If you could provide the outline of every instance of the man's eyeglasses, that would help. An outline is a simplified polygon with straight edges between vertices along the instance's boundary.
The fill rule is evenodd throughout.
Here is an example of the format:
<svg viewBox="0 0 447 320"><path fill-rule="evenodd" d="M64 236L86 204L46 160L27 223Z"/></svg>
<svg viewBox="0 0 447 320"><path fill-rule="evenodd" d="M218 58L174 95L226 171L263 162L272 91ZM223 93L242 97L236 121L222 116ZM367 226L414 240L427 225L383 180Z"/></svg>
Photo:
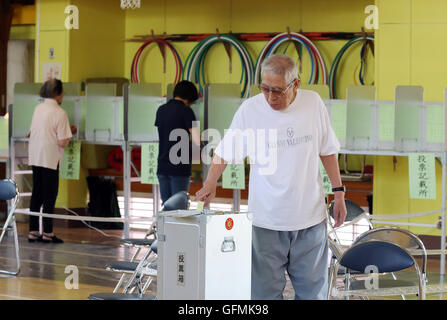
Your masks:
<svg viewBox="0 0 447 320"><path fill-rule="evenodd" d="M270 87L263 85L259 85L259 88L264 95L268 96L269 94L269 93L274 97L279 98L285 96L286 92L290 89L292 85L297 79L293 79L285 89L270 88Z"/></svg>

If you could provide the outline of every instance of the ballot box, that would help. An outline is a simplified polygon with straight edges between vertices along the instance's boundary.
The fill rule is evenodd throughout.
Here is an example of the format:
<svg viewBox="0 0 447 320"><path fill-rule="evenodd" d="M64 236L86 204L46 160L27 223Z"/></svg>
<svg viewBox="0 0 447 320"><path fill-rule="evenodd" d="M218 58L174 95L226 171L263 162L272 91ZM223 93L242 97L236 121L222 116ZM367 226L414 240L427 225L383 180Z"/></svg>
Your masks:
<svg viewBox="0 0 447 320"><path fill-rule="evenodd" d="M221 212L208 210L201 212L194 210L178 210L167 212L160 212L157 221L158 246L157 279L157 299L164 300L251 300L252 217L250 213Z"/></svg>

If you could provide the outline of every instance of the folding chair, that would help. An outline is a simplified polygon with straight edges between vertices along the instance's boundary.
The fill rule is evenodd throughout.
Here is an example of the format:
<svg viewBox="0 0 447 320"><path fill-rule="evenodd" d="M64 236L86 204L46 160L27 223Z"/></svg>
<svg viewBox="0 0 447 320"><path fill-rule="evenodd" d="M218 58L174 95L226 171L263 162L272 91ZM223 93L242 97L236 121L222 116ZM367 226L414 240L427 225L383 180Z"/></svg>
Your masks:
<svg viewBox="0 0 447 320"><path fill-rule="evenodd" d="M8 205L9 209L6 221L2 227L2 232L0 236L0 244L3 239L5 235L6 231L13 231L16 260L16 271L4 270L0 270L0 274L6 274L15 276L19 274L20 270L20 261L19 250L18 235L15 215L14 214L19 198L19 193L15 182L9 179L5 179L0 181L0 200L9 201L13 201Z"/></svg>
<svg viewBox="0 0 447 320"><path fill-rule="evenodd" d="M106 266L106 270L109 271L122 273L120 279L114 289L112 293L116 293L122 284L125 278L126 274L133 274L136 269L139 263L135 261L142 249L149 249L151 252L151 246L155 240L155 238L148 238L155 235L155 220L151 225L146 234L144 238L140 239L123 239L119 241L127 247L136 248L136 250L132 257L130 261L115 261L110 264Z"/></svg>
<svg viewBox="0 0 447 320"><path fill-rule="evenodd" d="M152 280L157 274L157 268L156 261L157 255L156 222L154 221L143 239L124 239L121 241L124 245L137 248L137 252L132 257L131 261L115 261L107 266L107 270L110 271L122 273L122 275L112 294L115 294L123 282L126 274L132 274L123 290L124 295L128 294L133 295L133 290L138 290L140 297L147 290ZM190 198L187 192L181 191L172 196L165 202L161 211L182 210L187 210L189 207L189 202ZM120 300L108 293L92 294L88 299L97 300ZM148 249L138 263L135 260L140 250L145 248ZM144 276L148 276L147 282L141 287L141 281ZM155 238L147 238L153 234ZM127 295L125 299L130 299Z"/></svg>
<svg viewBox="0 0 447 320"><path fill-rule="evenodd" d="M129 288L129 284L133 282L136 276L135 271L139 263L135 261L135 260L142 249L149 249L149 254L152 252L156 254L157 253L156 232L156 221L154 221L143 239L139 238L123 239L121 241L125 246L132 247L137 249L130 261L116 261L106 266L106 270L110 271L123 273L113 292L116 293L123 282L126 274L131 274L133 275L128 282L124 289L125 293ZM180 191L168 199L163 205L161 211L182 210L187 210L189 207L189 201L190 197L188 193L184 191ZM155 266L151 260L146 269L149 273L149 275L154 276L154 268L156 276L156 264ZM148 278L148 282L143 286L147 288L150 284L151 278ZM155 238L148 238L153 235ZM146 259L150 256L148 255Z"/></svg>
<svg viewBox="0 0 447 320"><path fill-rule="evenodd" d="M368 296L377 296L382 288L380 282L377 287L366 285L367 280L356 280L358 284L362 283L362 288L353 290L353 283L349 281L344 283L344 290L340 292L336 287L336 276L340 266L344 266L348 271L353 270L363 274L371 265L376 269L377 273L391 273L414 267L417 278L417 295L420 300L425 299L425 287L421 270L417 262L408 250L396 244L385 241L371 240L366 240L354 244L343 253L332 271L332 280L329 287L329 297L339 296L339 293L347 298L349 295ZM394 282L385 295L401 294L400 290L392 291L393 287L399 289L401 284Z"/></svg>
<svg viewBox="0 0 447 320"><path fill-rule="evenodd" d="M427 283L426 267L427 265L427 252L425 246L420 238L408 230L396 227L381 227L366 232L362 234L354 241L354 245L360 243L372 240L384 241L396 244L405 249L413 256L422 256L421 276L424 287ZM416 284L412 281L408 281L398 280L395 274L391 273L393 279L388 280L384 279L379 279L379 284L380 288L384 289L398 286L402 288L416 286ZM362 289L362 282L355 282L351 285L353 289ZM405 299L404 294L401 294L402 298Z"/></svg>
<svg viewBox="0 0 447 320"><path fill-rule="evenodd" d="M344 222L342 226L335 228L332 226L330 217L334 218L333 217L333 211L334 201L331 202L328 209L328 227L329 225L328 237L329 247L332 253L329 269L329 283L333 282L332 281L332 271L335 265L335 263L341 256L343 252L347 247L341 244L340 236L337 234L337 230L344 228L348 226L353 225L364 219L366 220L368 225L369 229L373 229L373 227L369 213L362 209L359 205L354 202L350 200L345 199L345 203L347 211L347 215ZM336 275L341 276L346 275L344 268L339 268L338 274Z"/></svg>

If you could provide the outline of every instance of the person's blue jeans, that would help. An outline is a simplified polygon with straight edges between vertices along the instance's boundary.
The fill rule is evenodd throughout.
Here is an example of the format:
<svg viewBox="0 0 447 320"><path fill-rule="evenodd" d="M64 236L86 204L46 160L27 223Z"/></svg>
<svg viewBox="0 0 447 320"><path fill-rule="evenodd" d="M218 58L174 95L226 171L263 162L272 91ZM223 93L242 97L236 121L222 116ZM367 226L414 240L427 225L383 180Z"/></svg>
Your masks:
<svg viewBox="0 0 447 320"><path fill-rule="evenodd" d="M189 191L190 180L190 176L183 176L161 175L157 175L158 177L162 202L163 203L173 195L181 191Z"/></svg>

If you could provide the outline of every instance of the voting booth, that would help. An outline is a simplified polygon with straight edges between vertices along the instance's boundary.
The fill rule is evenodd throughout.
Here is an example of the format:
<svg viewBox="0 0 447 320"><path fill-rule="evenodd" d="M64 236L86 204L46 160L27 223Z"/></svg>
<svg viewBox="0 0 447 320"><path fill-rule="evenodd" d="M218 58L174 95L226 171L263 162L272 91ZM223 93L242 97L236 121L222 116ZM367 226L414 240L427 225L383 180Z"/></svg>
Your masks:
<svg viewBox="0 0 447 320"><path fill-rule="evenodd" d="M250 213L219 212L208 210L202 212L195 210L177 210L179 211L160 212L158 219L158 259L157 298L161 300L247 300L251 299L252 219Z"/></svg>

